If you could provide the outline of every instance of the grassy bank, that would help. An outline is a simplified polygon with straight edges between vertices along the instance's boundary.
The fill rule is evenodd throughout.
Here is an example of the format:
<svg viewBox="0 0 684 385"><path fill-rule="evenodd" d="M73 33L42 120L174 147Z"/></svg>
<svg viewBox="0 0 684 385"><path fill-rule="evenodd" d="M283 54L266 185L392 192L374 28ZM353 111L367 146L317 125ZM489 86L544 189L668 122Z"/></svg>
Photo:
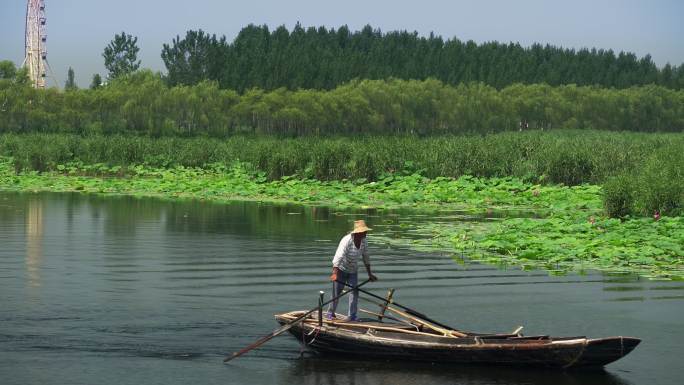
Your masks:
<svg viewBox="0 0 684 385"><path fill-rule="evenodd" d="M131 136L87 136L52 134L0 134L0 155L14 157L13 168L22 171L55 171L77 168L91 175L97 175L118 167L115 173L120 176L129 175L137 164L152 168L196 167L205 168L213 164L231 165L238 161L249 171L271 180L293 175L295 179L314 179L323 181L348 180L360 183L378 181L391 174L418 174L429 178L470 176L493 178L514 177L530 183L576 185L585 183L606 184L604 206L611 216L650 215L657 209L664 215L679 215L684 205L684 153L684 134L650 134L575 130L571 131L552 131L512 132L488 135L450 136L425 138L386 136L287 139L264 136L250 137L238 136L223 140L208 138L154 138Z"/></svg>
<svg viewBox="0 0 684 385"><path fill-rule="evenodd" d="M13 162L5 157L0 164L0 189L15 191L77 191L88 193L121 194L169 198L189 198L216 201L246 200L292 202L314 205L387 208L410 207L421 210L467 212L477 217L494 215L498 220L437 222L414 229L425 236L419 239L383 239L389 243L402 243L417 247L465 254L470 258L482 261L543 268L553 271L581 270L594 268L606 271L632 272L655 278L680 279L684 277L684 217L664 217L657 221L649 218L621 220L604 218L600 187L589 185L571 187L533 184L516 178L478 178L466 176L457 179L441 177L429 179L418 174L400 175L386 175L374 182L358 181L325 181L288 177L272 180L238 162L228 168L220 163L198 168L154 168L138 165L127 169L124 175L120 166L90 165L58 165L56 171L28 171L17 174ZM534 215L518 216L520 209Z"/></svg>

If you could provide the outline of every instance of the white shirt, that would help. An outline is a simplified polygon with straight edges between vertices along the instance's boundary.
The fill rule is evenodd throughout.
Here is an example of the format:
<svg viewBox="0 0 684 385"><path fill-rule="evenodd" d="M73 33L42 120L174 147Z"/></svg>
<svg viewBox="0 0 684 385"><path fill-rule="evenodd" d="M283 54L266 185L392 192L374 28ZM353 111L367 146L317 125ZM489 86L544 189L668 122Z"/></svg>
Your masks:
<svg viewBox="0 0 684 385"><path fill-rule="evenodd" d="M345 272L350 273L357 273L359 257L362 257L364 264L368 265L370 264L367 249L367 242L366 238L362 239L359 249L354 244L352 233L346 235L341 239L333 260L333 267L336 267Z"/></svg>

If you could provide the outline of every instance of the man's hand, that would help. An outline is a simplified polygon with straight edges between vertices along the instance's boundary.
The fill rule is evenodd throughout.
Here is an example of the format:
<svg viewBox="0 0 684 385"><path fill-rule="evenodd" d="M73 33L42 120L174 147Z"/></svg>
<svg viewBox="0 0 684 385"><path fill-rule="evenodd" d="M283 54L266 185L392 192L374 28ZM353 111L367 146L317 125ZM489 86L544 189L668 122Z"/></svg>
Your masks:
<svg viewBox="0 0 684 385"><path fill-rule="evenodd" d="M330 277L330 280L334 282L337 281L338 275L338 271L340 270L336 267L333 267L333 269L332 273Z"/></svg>
<svg viewBox="0 0 684 385"><path fill-rule="evenodd" d="M372 273L370 264L365 264L366 269L368 274L368 277L371 282L377 281L379 279L373 274Z"/></svg>

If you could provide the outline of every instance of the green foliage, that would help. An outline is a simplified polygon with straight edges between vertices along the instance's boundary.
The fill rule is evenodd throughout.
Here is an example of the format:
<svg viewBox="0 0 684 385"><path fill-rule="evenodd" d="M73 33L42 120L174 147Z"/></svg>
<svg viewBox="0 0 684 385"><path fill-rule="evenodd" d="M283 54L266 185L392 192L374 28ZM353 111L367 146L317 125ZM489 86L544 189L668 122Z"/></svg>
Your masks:
<svg viewBox="0 0 684 385"><path fill-rule="evenodd" d="M527 48L515 43L490 42L478 44L472 41L463 42L456 38L446 40L439 36L420 37L416 32L398 31L384 33L367 25L360 31L350 31L346 25L339 28L312 27L304 28L298 23L291 31L282 26L270 31L267 25L259 26L250 24L242 29L231 43L200 31L188 31L184 40L176 36L171 45L165 45L161 54L168 71L170 84L195 84L203 80L217 81L223 88L235 89L241 92L254 88L272 90L283 87L289 89L332 89L353 79L425 79L434 78L451 85L473 82L482 82L498 89L518 83L530 84L545 83L554 86L571 84L623 88L639 85L658 84L668 88L681 89L684 82L684 67L667 65L661 69L657 68L649 54L639 59L632 53L600 49L566 49L549 45L535 44Z"/></svg>
<svg viewBox="0 0 684 385"><path fill-rule="evenodd" d="M199 31L188 31L183 40L178 36L173 40L171 45L163 44L161 56L167 69L168 74L166 78L170 85L192 85L197 84L204 80L219 80L224 72L227 58L225 52L227 45L225 38L217 39L215 35L210 36L199 29Z"/></svg>
<svg viewBox="0 0 684 385"><path fill-rule="evenodd" d="M381 134L402 135L432 135L518 131L521 120L529 123L530 130L539 133L543 129L589 129L643 131L684 131L684 91L676 91L656 86L645 86L619 90L590 87L533 85L516 84L500 90L478 83L450 86L433 79L423 81L398 79L353 81L329 91L315 90L289 91L283 87L269 92L252 89L239 96L235 91L221 89L218 83L206 81L195 85L168 87L160 75L145 71L138 71L110 82L106 87L62 93L51 90L37 90L16 82L0 81L0 98L13 106L0 119L0 129L12 132L60 132L87 133L95 126L104 134L133 133L154 136L192 136L203 135L221 137L242 133L260 133L284 136ZM558 158L559 165L565 161L575 174L595 165L587 164L581 159ZM566 175L570 184L579 181L572 175Z"/></svg>
<svg viewBox="0 0 684 385"><path fill-rule="evenodd" d="M635 194L633 185L634 180L625 174L622 174L611 178L603 185L603 195L605 211L610 217L625 217L633 211Z"/></svg>
<svg viewBox="0 0 684 385"><path fill-rule="evenodd" d="M16 68L13 62L8 60L3 60L1 61L0 62L0 79L10 80L15 78L16 74Z"/></svg>
<svg viewBox="0 0 684 385"><path fill-rule="evenodd" d="M581 271L595 269L627 273L636 273L653 278L684 279L684 264L681 258L684 252L684 217L663 218L657 221L650 218L622 220L589 216L574 211L562 212L558 211L550 218L506 218L493 225L477 227L466 222L458 226L450 224L435 224L428 229L434 238L421 243L432 242L432 249L439 248L463 253L474 259L499 264L503 263L530 268L542 267L553 272Z"/></svg>
<svg viewBox="0 0 684 385"><path fill-rule="evenodd" d="M64 86L65 91L72 91L77 89L78 88L75 82L75 77L74 70L70 67L69 66L67 77L67 79L65 83L65 88Z"/></svg>
<svg viewBox="0 0 684 385"><path fill-rule="evenodd" d="M28 69L24 67L20 68L17 68L12 61L4 60L0 62L0 90L11 88L17 88L28 87L30 82L28 76Z"/></svg>
<svg viewBox="0 0 684 385"><path fill-rule="evenodd" d="M654 149L654 153L646 161L644 167L638 170L635 189L636 190L635 211L643 215L650 215L657 211L664 215L684 215L684 156L683 147L668 146L663 148Z"/></svg>
<svg viewBox="0 0 684 385"><path fill-rule="evenodd" d="M239 161L262 173L269 180L278 180L284 177L333 181L340 180L376 182L378 186L396 175L412 176L402 181L408 191L424 177L435 179L433 192L446 201L450 192L439 187L439 177L459 178L466 176L497 178L516 177L531 183L577 185L585 183L605 183L604 208L610 216L642 215L651 216L656 209L664 215L678 215L684 206L682 197L684 161L681 150L684 146L684 136L677 134L618 133L594 131L546 131L501 133L482 136L445 136L424 138L387 136L335 137L324 138L306 137L291 139L262 136L236 136L221 140L203 137L195 138L122 136L34 134L19 135L13 134L0 135L0 155L12 156L17 170L55 171L57 166L75 162L87 164L106 164L123 168L141 164L157 168L194 167L205 168L217 164L230 165ZM537 200L548 199L542 189L538 191ZM90 127L91 134L97 134L102 127ZM523 191L521 186L510 188L515 194ZM491 195L481 195L481 199L492 199ZM399 191L400 197L410 196Z"/></svg>
<svg viewBox="0 0 684 385"><path fill-rule="evenodd" d="M652 148L652 154L644 159L642 166L630 171L626 171L608 180L604 187L604 199L606 211L610 216L621 217L628 215L636 215L649 216L657 212L662 215L676 216L684 214L684 156L681 145Z"/></svg>
<svg viewBox="0 0 684 385"><path fill-rule="evenodd" d="M356 179L363 178L369 181L379 181L384 174L404 171L432 178L444 176L457 178L464 175L483 177L500 177L515 176L529 180L572 185L583 183L601 183L609 177L640 168L649 157L655 157L666 163L684 144L684 137L680 134L663 134L617 133L594 131L547 131L543 132L515 132L476 136L445 136L424 138L387 136L281 138L266 136L236 136L223 140L202 137L194 138L154 138L122 135L92 136L46 134L0 135L0 154L13 156L19 168L34 169L44 171L52 168L33 168L26 159L31 156L42 156L49 160L46 164L57 164L76 159L89 163L106 163L120 165L145 163L160 167L172 166L199 167L217 162L229 164L237 160L248 162L274 179L292 175L323 180ZM591 167L575 167L569 172L566 168L575 164L564 159L582 159L579 166L590 163Z"/></svg>
<svg viewBox="0 0 684 385"><path fill-rule="evenodd" d="M137 54L140 50L137 46L137 38L123 32L120 35L116 34L114 38L103 51L104 64L109 73L109 79L114 79L138 70L140 66L140 62L137 58Z"/></svg>
<svg viewBox="0 0 684 385"><path fill-rule="evenodd" d="M97 73L95 74L94 74L89 88L92 90L96 89L102 86L102 81L101 76Z"/></svg>

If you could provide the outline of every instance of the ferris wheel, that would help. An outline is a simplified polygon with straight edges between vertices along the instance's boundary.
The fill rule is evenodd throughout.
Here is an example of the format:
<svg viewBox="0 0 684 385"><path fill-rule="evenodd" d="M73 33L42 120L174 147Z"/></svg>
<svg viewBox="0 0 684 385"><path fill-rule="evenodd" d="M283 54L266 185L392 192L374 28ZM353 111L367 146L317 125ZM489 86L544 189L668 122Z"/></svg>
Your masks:
<svg viewBox="0 0 684 385"><path fill-rule="evenodd" d="M45 4L44 0L28 0L27 4L26 19L25 42L25 56L23 64L28 70L28 74L32 85L36 88L45 88L46 84L46 78L48 69L46 43L47 38L46 29Z"/></svg>

